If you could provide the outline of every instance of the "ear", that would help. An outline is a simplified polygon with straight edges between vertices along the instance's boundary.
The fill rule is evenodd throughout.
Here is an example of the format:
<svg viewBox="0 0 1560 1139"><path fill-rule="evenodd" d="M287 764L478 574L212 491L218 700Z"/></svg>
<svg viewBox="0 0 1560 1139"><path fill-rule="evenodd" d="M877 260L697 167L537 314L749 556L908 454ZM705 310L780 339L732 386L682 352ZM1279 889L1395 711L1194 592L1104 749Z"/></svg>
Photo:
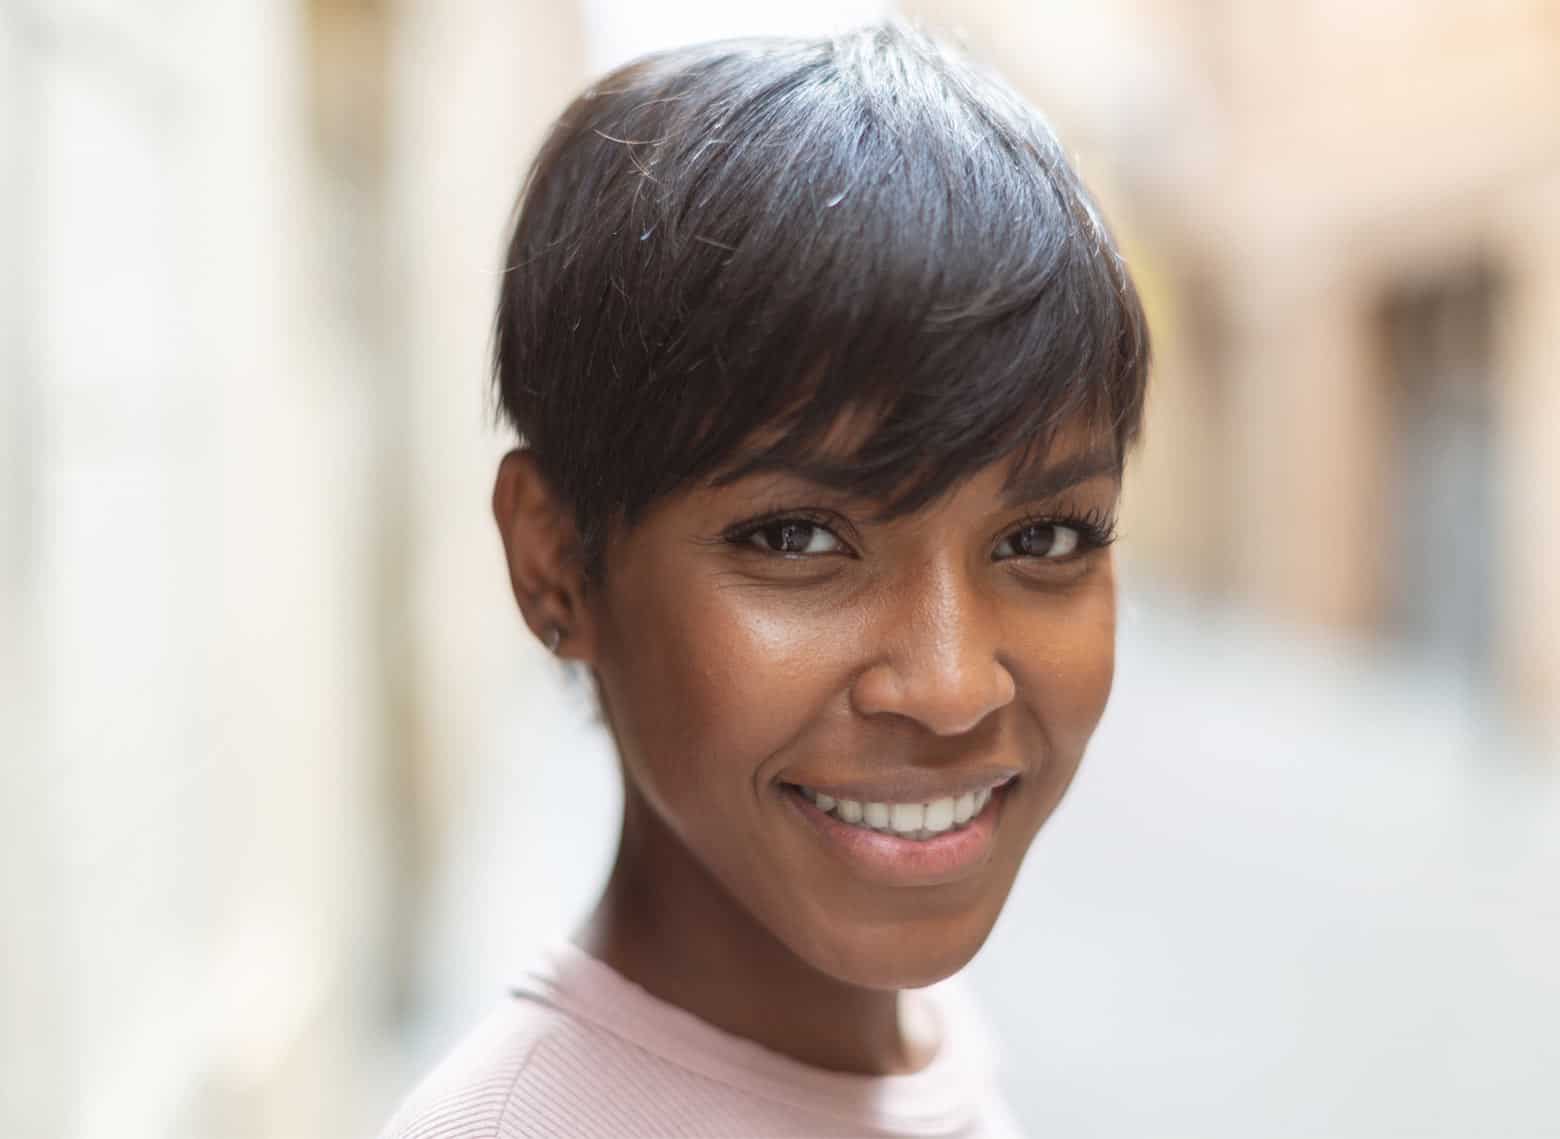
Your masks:
<svg viewBox="0 0 1560 1139"><path fill-rule="evenodd" d="M593 658L594 634L586 602L582 546L571 508L559 499L541 471L531 451L518 449L510 451L499 464L491 505L504 548L513 592L526 624L545 646L557 632L557 656L588 661Z"/></svg>

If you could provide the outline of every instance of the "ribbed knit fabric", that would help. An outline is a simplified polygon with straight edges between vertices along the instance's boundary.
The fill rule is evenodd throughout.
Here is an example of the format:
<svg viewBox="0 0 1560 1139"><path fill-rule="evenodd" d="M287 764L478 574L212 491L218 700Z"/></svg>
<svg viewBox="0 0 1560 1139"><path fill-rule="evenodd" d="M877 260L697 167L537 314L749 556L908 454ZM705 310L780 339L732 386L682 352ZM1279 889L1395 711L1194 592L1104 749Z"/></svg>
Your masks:
<svg viewBox="0 0 1560 1139"><path fill-rule="evenodd" d="M381 1139L510 1139L564 1136L572 1139L784 1137L904 1136L922 1139L1011 1139L1019 1134L992 1082L991 1048L972 1005L956 985L948 982L906 996L921 1001L939 1026L941 1046L929 1065L914 1074L870 1078L816 1069L714 1027L679 1008L665 1003L570 944L549 951L514 990L412 1093L382 1132Z"/></svg>

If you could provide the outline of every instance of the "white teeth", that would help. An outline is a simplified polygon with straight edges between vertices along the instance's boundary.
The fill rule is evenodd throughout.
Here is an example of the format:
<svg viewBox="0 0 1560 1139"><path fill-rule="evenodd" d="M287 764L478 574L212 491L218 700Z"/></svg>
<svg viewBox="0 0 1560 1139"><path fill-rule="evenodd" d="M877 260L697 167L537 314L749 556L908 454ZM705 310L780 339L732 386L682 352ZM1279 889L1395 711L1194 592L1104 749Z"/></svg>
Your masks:
<svg viewBox="0 0 1560 1139"><path fill-rule="evenodd" d="M964 825L981 813L993 793L990 788L937 799L927 803L901 803L865 802L838 798L801 786L800 793L822 810L849 824L923 840Z"/></svg>
<svg viewBox="0 0 1560 1139"><path fill-rule="evenodd" d="M921 830L924 824L925 808L920 804L894 804L890 812L890 826L893 830L907 834Z"/></svg>

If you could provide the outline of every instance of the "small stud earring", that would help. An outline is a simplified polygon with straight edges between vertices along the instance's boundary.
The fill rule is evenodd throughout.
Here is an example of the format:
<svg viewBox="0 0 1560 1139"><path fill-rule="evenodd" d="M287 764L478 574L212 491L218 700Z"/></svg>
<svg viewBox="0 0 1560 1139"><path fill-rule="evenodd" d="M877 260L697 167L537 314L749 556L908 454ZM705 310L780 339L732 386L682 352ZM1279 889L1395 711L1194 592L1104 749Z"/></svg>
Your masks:
<svg viewBox="0 0 1560 1139"><path fill-rule="evenodd" d="M554 624L549 626L546 636L546 647L548 652L556 654L561 643L563 634L561 629L558 625Z"/></svg>

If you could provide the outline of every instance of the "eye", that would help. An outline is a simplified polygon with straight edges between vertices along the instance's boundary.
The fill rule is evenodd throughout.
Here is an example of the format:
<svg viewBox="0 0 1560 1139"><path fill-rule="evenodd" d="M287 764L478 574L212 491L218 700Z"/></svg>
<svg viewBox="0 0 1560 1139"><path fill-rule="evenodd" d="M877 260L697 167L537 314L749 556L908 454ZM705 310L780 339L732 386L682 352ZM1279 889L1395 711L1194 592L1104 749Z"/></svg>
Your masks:
<svg viewBox="0 0 1560 1139"><path fill-rule="evenodd" d="M1076 528L1058 523L1028 523L1001 540L994 552L994 558L1017 556L1056 560L1064 558L1076 552L1080 546L1081 532Z"/></svg>
<svg viewBox="0 0 1560 1139"><path fill-rule="evenodd" d="M749 530L740 536L746 542L763 550L790 556L808 556L843 552L845 548L843 543L823 525L803 518L784 518L770 521Z"/></svg>

